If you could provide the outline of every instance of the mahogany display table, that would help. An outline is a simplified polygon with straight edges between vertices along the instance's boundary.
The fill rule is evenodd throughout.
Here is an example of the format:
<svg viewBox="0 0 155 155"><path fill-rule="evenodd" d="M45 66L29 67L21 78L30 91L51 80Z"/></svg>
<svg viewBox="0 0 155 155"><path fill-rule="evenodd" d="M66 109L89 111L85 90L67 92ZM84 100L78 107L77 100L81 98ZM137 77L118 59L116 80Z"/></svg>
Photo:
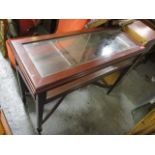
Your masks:
<svg viewBox="0 0 155 155"><path fill-rule="evenodd" d="M24 103L26 104L26 92L29 91L36 102L37 120L37 131L41 133L43 124L52 114L57 108L67 94L74 90L87 85L91 83L99 85L100 84L96 82L102 77L112 73L119 70L123 70L120 77L110 89L109 92L113 89L115 85L119 82L125 73L134 66L137 60L144 52L144 47L140 46L136 44L124 33L118 29L94 29L90 30L85 30L77 32L64 34L49 35L32 37L22 38L21 39L9 40L9 44L14 54L16 61L16 68L21 91L22 98ZM49 114L43 118L44 106L47 103L60 97L59 100Z"/></svg>

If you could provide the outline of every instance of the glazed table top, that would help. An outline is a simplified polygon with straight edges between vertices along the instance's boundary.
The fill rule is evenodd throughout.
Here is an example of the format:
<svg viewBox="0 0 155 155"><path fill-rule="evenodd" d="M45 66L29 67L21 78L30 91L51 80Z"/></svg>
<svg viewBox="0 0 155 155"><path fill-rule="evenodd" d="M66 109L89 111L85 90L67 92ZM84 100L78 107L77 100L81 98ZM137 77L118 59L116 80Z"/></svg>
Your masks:
<svg viewBox="0 0 155 155"><path fill-rule="evenodd" d="M84 30L79 32L64 34L51 35L31 37L13 40L10 40L10 44L12 48L17 62L21 71L25 77L32 89L34 94L54 88L59 85L72 81L100 70L113 64L137 55L142 52L143 48L139 46L135 43L124 33L118 29L96 29L94 30Z"/></svg>

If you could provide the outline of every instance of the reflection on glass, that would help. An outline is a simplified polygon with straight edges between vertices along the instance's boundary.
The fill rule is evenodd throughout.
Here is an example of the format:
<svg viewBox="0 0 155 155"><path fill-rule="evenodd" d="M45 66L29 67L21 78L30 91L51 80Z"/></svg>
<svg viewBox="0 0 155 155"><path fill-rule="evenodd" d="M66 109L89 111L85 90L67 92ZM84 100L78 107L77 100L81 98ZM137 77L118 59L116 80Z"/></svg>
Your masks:
<svg viewBox="0 0 155 155"><path fill-rule="evenodd" d="M28 54L38 71L41 76L44 77L55 73L75 66L97 58L99 57L103 57L104 58L109 57L118 52L122 52L131 48L136 47L135 43L131 41L128 37L118 30L113 30L109 31L103 31L88 33L77 35L66 37L37 42L32 43L24 44L24 47Z"/></svg>

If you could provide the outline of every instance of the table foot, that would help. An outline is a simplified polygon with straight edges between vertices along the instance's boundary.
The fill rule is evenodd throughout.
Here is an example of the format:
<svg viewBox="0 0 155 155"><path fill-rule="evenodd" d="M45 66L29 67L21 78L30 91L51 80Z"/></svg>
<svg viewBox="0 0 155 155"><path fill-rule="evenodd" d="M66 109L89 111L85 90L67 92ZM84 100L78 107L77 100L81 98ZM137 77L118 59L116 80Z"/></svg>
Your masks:
<svg viewBox="0 0 155 155"><path fill-rule="evenodd" d="M42 133L42 129L37 128L37 132L40 136Z"/></svg>

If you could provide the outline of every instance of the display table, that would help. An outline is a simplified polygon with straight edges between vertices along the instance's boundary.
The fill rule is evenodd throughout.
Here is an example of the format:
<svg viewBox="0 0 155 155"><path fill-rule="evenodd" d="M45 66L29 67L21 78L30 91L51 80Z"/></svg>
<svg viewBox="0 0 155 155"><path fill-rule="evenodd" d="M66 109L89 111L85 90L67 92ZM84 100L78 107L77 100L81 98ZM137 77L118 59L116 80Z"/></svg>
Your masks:
<svg viewBox="0 0 155 155"><path fill-rule="evenodd" d="M85 30L77 32L64 34L47 35L43 36L30 37L13 40L8 41L9 45L13 51L16 61L16 68L21 91L22 98L24 103L26 104L26 94L28 90L36 101L37 121L37 131L41 133L43 124L52 114L57 108L67 94L74 90L87 85L91 83L98 84L97 81L102 77L112 73L119 70L123 70L121 75L109 91L110 92L114 87L121 79L125 73L131 69L136 62L139 57L145 52L144 47L136 44L124 33L118 29L93 29L89 30ZM55 99L61 97L49 114L43 119L44 105Z"/></svg>

